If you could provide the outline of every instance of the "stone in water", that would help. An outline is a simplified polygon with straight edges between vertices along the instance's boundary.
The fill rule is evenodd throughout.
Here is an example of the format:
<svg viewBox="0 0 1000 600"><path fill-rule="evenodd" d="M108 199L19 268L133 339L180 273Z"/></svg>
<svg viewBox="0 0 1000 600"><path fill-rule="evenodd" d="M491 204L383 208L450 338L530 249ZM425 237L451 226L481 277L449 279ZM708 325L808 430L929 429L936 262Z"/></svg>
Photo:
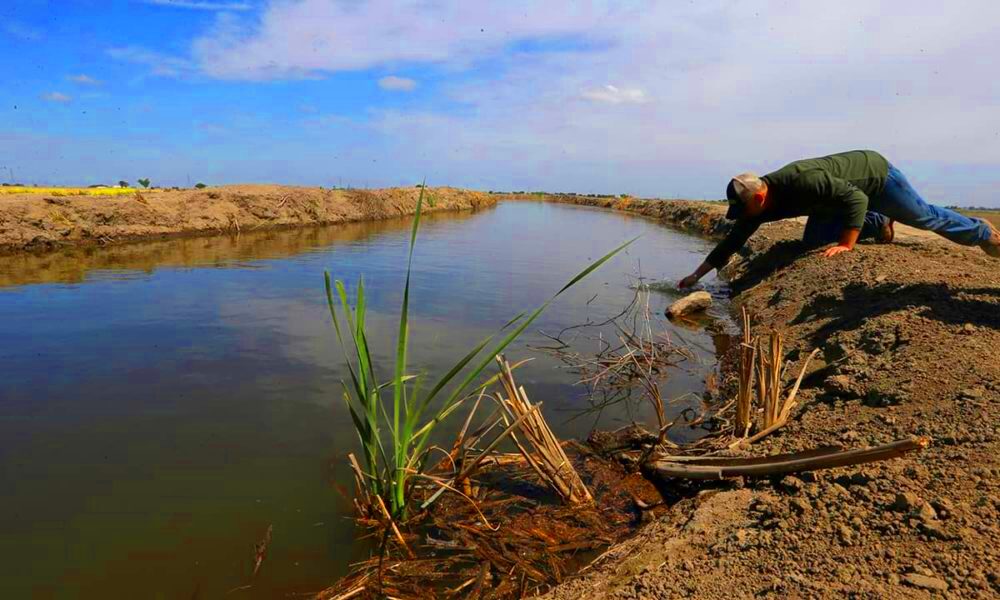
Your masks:
<svg viewBox="0 0 1000 600"><path fill-rule="evenodd" d="M712 297L708 292L702 291L697 291L675 302L667 309L666 313L669 318L676 318L689 315L697 312L704 311L712 305Z"/></svg>

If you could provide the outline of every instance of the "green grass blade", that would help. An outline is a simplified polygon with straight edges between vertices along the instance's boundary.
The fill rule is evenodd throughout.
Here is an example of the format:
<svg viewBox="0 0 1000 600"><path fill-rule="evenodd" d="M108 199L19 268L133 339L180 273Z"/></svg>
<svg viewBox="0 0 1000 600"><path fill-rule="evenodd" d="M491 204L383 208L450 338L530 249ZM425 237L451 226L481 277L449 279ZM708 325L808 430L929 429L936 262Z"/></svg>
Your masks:
<svg viewBox="0 0 1000 600"><path fill-rule="evenodd" d="M438 412L438 417L443 413L450 413L461 400L464 391L485 369L498 353L499 354L527 329L557 297L630 245L636 241L637 237L622 244L606 254L575 276L557 292L533 312L514 329L507 334L468 374L457 387L448 397ZM422 451L430 432L428 429L414 446L414 454L419 455ZM429 394L423 401L417 413L422 413L434 398ZM434 417L430 422L437 424L442 418ZM454 369L448 374L454 377L457 373ZM445 386L434 386L437 391Z"/></svg>
<svg viewBox="0 0 1000 600"><path fill-rule="evenodd" d="M339 343L345 356L345 361L347 365L356 397L359 403L364 404L368 393L367 389L362 383L355 370L353 361L349 358L348 347L345 343L337 314L335 308L329 273L325 271L325 286L328 306ZM342 287L342 283L338 280L337 285Z"/></svg>
<svg viewBox="0 0 1000 600"><path fill-rule="evenodd" d="M574 277L561 289L553 297L553 299L577 283L634 242L642 236L637 236L622 244L605 255L593 263Z"/></svg>
<svg viewBox="0 0 1000 600"><path fill-rule="evenodd" d="M414 423L419 419L421 414L426 407L441 391L453 379L489 344L495 336L491 335L484 339L452 367L452 369L438 380L431 390L418 405L417 410L407 417Z"/></svg>
<svg viewBox="0 0 1000 600"><path fill-rule="evenodd" d="M346 391L344 393L344 400L359 438L363 446L366 444L366 440L368 436L368 425L357 413L350 398L350 394ZM370 469L373 465L369 465ZM373 466L377 468L377 464Z"/></svg>
<svg viewBox="0 0 1000 600"><path fill-rule="evenodd" d="M325 286L328 307L335 330L338 341L344 353L347 364L351 372L352 377L356 378L354 372L353 364L350 360L347 352L348 347L345 343L334 303L329 272L324 272ZM338 286L342 286L341 282L337 281ZM349 312L346 318L350 321Z"/></svg>
<svg viewBox="0 0 1000 600"><path fill-rule="evenodd" d="M410 235L392 381L382 385L378 383L366 331L367 298L363 279L359 278L353 310L344 283L338 280L332 285L329 273L324 273L327 303L351 376L354 398L346 384L344 396L352 422L365 450L367 476L373 491L386 500L394 517L405 515L408 488L407 481L413 470L424 468L428 454L425 449L436 426L449 416L464 402L466 389L478 379L494 358L518 338L558 297L635 241L631 240L619 246L581 271L540 306L530 313L522 312L503 325L504 337L494 344L495 335L485 338L463 357L423 395L419 392L421 379L406 375L409 334L409 307L413 257L425 199L425 187L421 186ZM391 454L387 454L380 430L381 426L391 428L392 440ZM423 415L448 388L448 394L429 420L423 422ZM386 403L381 401L383 390L393 387L392 415L388 414ZM347 328L341 328L334 295L339 298ZM352 352L347 348L345 331L351 331Z"/></svg>
<svg viewBox="0 0 1000 600"><path fill-rule="evenodd" d="M345 286L342 281L336 280L336 287L345 316L346 320L351 332L355 358L358 364L357 375L358 382L356 386L358 393L358 398L366 407L366 412L371 412L369 405L371 404L371 392L372 386L369 380L370 369L365 358L369 355L366 348L366 343L363 336L359 336L355 318L351 317L351 310ZM364 308L362 304L361 318L364 318Z"/></svg>
<svg viewBox="0 0 1000 600"><path fill-rule="evenodd" d="M403 378L405 370L408 340L408 320L409 292L413 253L419 228L420 214L424 191L425 187L421 186L412 227L408 251L406 275L400 316L396 356L394 380L393 415L393 421L396 434L394 441L398 448L401 441L398 436L400 420L401 408L405 401Z"/></svg>
<svg viewBox="0 0 1000 600"><path fill-rule="evenodd" d="M407 359L409 325L408 321L409 297L413 255L420 223L425 186L422 184L416 206L409 244L405 279L398 331L393 391L393 452L395 460L394 494L391 500L394 514L400 514L405 506L406 467L410 442L408 437L400 435L400 416L407 403L404 381Z"/></svg>
<svg viewBox="0 0 1000 600"><path fill-rule="evenodd" d="M526 312L522 312L517 315L511 319L501 327L501 331L506 329L523 318Z"/></svg>
<svg viewBox="0 0 1000 600"><path fill-rule="evenodd" d="M359 278L358 300L356 305L360 307L357 311L357 327L356 342L359 349L359 360L363 358L363 364L366 369L366 380L370 388L376 392L381 388L378 381L370 351L370 346L367 339L366 324L366 304L363 284L363 280Z"/></svg>
<svg viewBox="0 0 1000 600"><path fill-rule="evenodd" d="M355 330L354 322L352 317L352 313L346 291L343 281L338 279L335 283L336 287L336 291L342 307L345 313L345 319L348 325L348 329L353 333Z"/></svg>
<svg viewBox="0 0 1000 600"><path fill-rule="evenodd" d="M523 333L544 311L556 298L631 244L638 238L633 238L614 249L593 263L574 277L548 300L536 309L514 329L507 334L497 345L469 374L451 395L445 405L446 406L462 393L467 386L487 367L496 355L500 353Z"/></svg>
<svg viewBox="0 0 1000 600"><path fill-rule="evenodd" d="M394 385L396 383L393 381L389 381L379 385L376 389L379 391L383 390L389 387ZM406 382L417 379L417 376L413 375L408 375L403 378L403 381Z"/></svg>
<svg viewBox="0 0 1000 600"><path fill-rule="evenodd" d="M355 330L355 343L357 350L360 370L364 372L364 380L367 386L368 393L373 401L377 401L379 387L372 359L366 333L366 297L363 279L359 277L355 306L356 321Z"/></svg>
<svg viewBox="0 0 1000 600"><path fill-rule="evenodd" d="M437 426L441 422L463 403L465 397L447 407L438 413L430 420L425 423L420 429L413 433L412 438L414 440L418 440L432 432L433 428Z"/></svg>
<svg viewBox="0 0 1000 600"><path fill-rule="evenodd" d="M371 361L367 340L364 333L366 308L363 280L359 278L359 282L354 313L355 317L350 316L352 312L345 287L342 281L336 280L335 286L347 323L350 329L357 369L353 368L353 361L347 360L357 401L361 407L364 418L359 420L365 425L359 432L362 437L366 463L368 467L370 479L379 490L384 485L378 476L379 460L386 461L385 452L382 444L378 416L379 399L378 388L374 380L374 371ZM335 317L335 324L340 342L346 353L347 349L339 323ZM332 293L328 285L328 303L334 316Z"/></svg>

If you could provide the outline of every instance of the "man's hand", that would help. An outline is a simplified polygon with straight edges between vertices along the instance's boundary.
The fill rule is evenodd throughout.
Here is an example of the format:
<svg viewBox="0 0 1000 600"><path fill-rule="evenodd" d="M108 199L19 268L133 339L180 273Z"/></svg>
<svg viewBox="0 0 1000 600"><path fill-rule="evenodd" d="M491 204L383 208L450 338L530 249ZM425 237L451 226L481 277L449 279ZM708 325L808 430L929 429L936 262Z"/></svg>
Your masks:
<svg viewBox="0 0 1000 600"><path fill-rule="evenodd" d="M824 252L824 256L828 258L835 256L841 253L851 251L853 248L843 245L838 245L828 249Z"/></svg>
<svg viewBox="0 0 1000 600"><path fill-rule="evenodd" d="M828 258L852 250L858 239L860 234L860 229L848 228L842 232L839 243L835 246L828 249L824 252L824 256Z"/></svg>
<svg viewBox="0 0 1000 600"><path fill-rule="evenodd" d="M697 274L692 274L685 277L679 281L678 286L679 289L684 289L692 286L698 282L700 278Z"/></svg>
<svg viewBox="0 0 1000 600"><path fill-rule="evenodd" d="M692 274L684 278L678 282L678 288L682 289L690 287L697 283L700 279L710 272L714 268L706 261L699 265Z"/></svg>

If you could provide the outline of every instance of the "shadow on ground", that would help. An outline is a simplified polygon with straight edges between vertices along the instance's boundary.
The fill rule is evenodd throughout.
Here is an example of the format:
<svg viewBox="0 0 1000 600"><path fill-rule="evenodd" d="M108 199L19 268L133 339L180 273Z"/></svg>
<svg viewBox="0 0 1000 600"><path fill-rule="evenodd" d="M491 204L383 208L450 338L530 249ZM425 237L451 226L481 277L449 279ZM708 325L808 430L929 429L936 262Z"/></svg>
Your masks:
<svg viewBox="0 0 1000 600"><path fill-rule="evenodd" d="M851 283L843 287L840 294L821 294L806 303L791 324L799 324L819 319L832 319L812 335L814 341L824 339L833 332L855 330L866 321L895 312L910 311L919 316L952 325L970 324L1000 330L1000 287L956 287L943 283L923 283L904 285L887 283L871 286L860 283Z"/></svg>
<svg viewBox="0 0 1000 600"><path fill-rule="evenodd" d="M804 256L810 249L807 245L798 240L789 240L776 243L767 250L755 255L745 263L739 274L730 281L730 285L733 295L738 295L768 279L775 273L785 269Z"/></svg>

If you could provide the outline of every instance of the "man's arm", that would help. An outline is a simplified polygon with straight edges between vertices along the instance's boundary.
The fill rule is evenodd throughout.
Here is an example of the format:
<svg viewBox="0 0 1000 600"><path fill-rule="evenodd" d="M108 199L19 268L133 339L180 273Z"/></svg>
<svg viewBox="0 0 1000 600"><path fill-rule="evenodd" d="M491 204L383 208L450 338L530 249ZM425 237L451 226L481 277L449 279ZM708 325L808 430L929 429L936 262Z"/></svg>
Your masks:
<svg viewBox="0 0 1000 600"><path fill-rule="evenodd" d="M844 218L844 229L837 245L825 251L824 256L829 257L852 250L858 239L868 207L869 199L861 190L848 181L835 177L824 171L815 171L803 176L801 180L801 193L808 193L821 202L827 202L839 204Z"/></svg>
<svg viewBox="0 0 1000 600"><path fill-rule="evenodd" d="M860 234L860 229L847 228L842 232L840 240L837 246L831 247L824 252L824 257L831 257L844 252L852 250L857 241Z"/></svg>
<svg viewBox="0 0 1000 600"><path fill-rule="evenodd" d="M680 281L678 287L683 289L693 285L713 269L720 269L726 265L734 253L744 246L749 239L760 226L762 221L758 219L740 219L727 235L708 256L702 264L690 275Z"/></svg>
<svg viewBox="0 0 1000 600"><path fill-rule="evenodd" d="M706 260L699 265L693 273L680 280L677 286L681 289L690 287L697 283L699 280L715 268L710 264Z"/></svg>

